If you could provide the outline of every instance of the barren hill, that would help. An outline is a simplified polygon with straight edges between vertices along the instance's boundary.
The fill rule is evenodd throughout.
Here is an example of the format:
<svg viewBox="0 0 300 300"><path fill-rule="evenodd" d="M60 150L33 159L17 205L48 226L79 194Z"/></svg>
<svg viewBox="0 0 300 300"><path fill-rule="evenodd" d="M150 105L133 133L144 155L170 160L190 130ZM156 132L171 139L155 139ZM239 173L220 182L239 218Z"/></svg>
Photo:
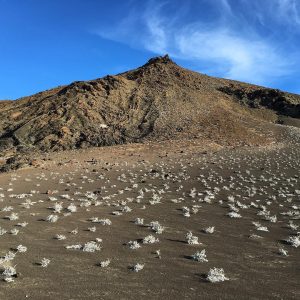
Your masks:
<svg viewBox="0 0 300 300"><path fill-rule="evenodd" d="M172 139L200 139L214 141L222 145L264 144L276 139L281 128L273 124L278 123L299 126L300 110L300 96L287 93L281 91L224 79L215 78L181 68L167 56L153 58L140 68L113 76L107 76L99 79L87 81L78 81L66 86L59 87L13 101L0 101L0 152L4 158L21 153L30 153L34 150L45 151L53 151L136 142ZM10 158L9 162L13 162L15 158Z"/></svg>

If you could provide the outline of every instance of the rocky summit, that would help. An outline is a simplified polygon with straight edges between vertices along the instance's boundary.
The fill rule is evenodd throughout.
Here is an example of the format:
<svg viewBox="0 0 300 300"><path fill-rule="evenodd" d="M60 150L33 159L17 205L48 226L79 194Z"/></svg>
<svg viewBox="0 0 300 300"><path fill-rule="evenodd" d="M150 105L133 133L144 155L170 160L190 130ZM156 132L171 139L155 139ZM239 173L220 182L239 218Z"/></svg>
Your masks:
<svg viewBox="0 0 300 300"><path fill-rule="evenodd" d="M102 78L88 81L77 81L65 86L61 86L13 101L0 101L0 151L3 165L2 170L18 167L32 155L33 151L44 152L66 150L99 146L107 146L128 143L171 140L196 139L215 142L220 145L261 145L268 144L283 138L288 127L279 125L291 125L300 128L300 96L276 90L230 80L212 77L185 69L179 66L167 56L151 58L146 64L134 70L112 76L108 75Z"/></svg>

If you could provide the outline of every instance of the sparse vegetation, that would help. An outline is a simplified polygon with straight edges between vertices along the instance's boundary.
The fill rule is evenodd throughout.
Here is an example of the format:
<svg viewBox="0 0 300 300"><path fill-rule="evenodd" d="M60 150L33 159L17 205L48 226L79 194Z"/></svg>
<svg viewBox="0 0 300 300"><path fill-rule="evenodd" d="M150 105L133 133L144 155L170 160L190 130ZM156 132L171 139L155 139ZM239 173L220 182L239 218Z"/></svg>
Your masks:
<svg viewBox="0 0 300 300"><path fill-rule="evenodd" d="M20 299L27 288L29 297L40 298L39 290L52 297L68 298L75 294L82 298L96 297L127 298L133 295L137 298L171 297L195 299L209 294L212 298L245 297L244 283L248 283L247 296L254 299L276 296L282 299L299 288L295 273L298 263L300 205L299 200L300 135L297 129L268 123L230 99L224 91L211 94L211 87L195 102L196 92L211 80L207 77L195 75L180 69L167 60L131 72L85 83L75 83L20 102L20 108L34 115L37 108L34 101L39 101L39 116L28 128L23 122L29 121L26 115L19 119L20 130L10 151L29 146L31 159L35 157L41 162L24 170L0 175L0 295L8 296L13 291ZM11 134L16 134L14 124L4 117ZM92 145L121 144L113 147L88 149ZM264 290L257 290L257 273L264 284ZM214 82L216 89L229 83L220 79ZM224 282L220 289L204 282ZM51 151L40 156L33 148ZM52 150L69 149L72 144L74 150L52 153ZM233 82L232 90L239 86L244 90L244 84ZM20 163L11 153L11 165ZM42 116L46 106L49 116ZM43 132L38 130L43 119ZM169 88L172 83L177 84L174 90ZM174 70L179 73L172 80ZM249 86L249 92L258 88ZM123 145L128 142L144 142ZM206 114L207 106L212 109ZM221 264L223 268L214 268Z"/></svg>

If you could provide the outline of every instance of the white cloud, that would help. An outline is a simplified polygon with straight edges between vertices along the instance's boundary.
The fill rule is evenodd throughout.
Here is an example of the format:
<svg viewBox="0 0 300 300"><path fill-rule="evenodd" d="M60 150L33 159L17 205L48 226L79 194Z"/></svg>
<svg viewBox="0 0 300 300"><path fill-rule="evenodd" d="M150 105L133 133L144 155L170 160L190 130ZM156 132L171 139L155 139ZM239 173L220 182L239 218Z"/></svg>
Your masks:
<svg viewBox="0 0 300 300"><path fill-rule="evenodd" d="M183 58L209 62L217 66L221 64L223 71L223 76L229 78L242 80L260 84L265 84L275 76L280 76L285 74L288 63L278 55L273 47L261 39L248 39L240 36L229 29L216 28L214 29L205 29L199 23L191 28L185 29L178 33L174 47L177 51L179 57Z"/></svg>
<svg viewBox="0 0 300 300"><path fill-rule="evenodd" d="M149 37L148 35L147 40L152 42L148 43L145 39L144 43L144 46L149 50L153 52L157 52L162 53L166 52L168 47L167 42L167 34L163 25L163 19L159 16L158 11L159 13L159 9L156 9L151 11L151 13L146 13L144 16L145 23L147 27Z"/></svg>
<svg viewBox="0 0 300 300"><path fill-rule="evenodd" d="M103 30L97 33L103 37L125 43L137 48L143 48L156 54L163 54L168 53L174 57L191 61L199 66L198 71L204 71L203 66L209 65L210 74L263 85L271 83L275 79L292 72L293 60L281 54L278 50L275 42L262 37L252 28L240 30L240 16L235 16L229 0L216 0L225 13L212 23L198 21L193 23L184 22L182 23L178 15L172 17L165 13L167 2L154 7L152 0L144 12L133 12L117 26L108 32ZM293 12L293 16L297 19L297 7L294 0L277 0L281 13ZM234 19L236 24L231 24ZM262 12L256 10L257 14Z"/></svg>

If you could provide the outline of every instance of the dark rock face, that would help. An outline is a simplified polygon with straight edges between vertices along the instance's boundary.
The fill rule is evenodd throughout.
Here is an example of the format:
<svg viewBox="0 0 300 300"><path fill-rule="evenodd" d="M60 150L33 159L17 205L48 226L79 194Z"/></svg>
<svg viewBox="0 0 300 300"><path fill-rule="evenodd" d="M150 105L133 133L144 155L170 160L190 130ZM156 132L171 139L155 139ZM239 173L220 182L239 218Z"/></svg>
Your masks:
<svg viewBox="0 0 300 300"><path fill-rule="evenodd" d="M250 91L244 88L237 88L233 86L228 86L219 88L219 90L227 94L236 98L241 104L246 105L252 108L257 108L264 107L275 111L279 114L295 118L300 118L300 109L299 96L286 93L279 90L275 89L260 88L253 91Z"/></svg>

